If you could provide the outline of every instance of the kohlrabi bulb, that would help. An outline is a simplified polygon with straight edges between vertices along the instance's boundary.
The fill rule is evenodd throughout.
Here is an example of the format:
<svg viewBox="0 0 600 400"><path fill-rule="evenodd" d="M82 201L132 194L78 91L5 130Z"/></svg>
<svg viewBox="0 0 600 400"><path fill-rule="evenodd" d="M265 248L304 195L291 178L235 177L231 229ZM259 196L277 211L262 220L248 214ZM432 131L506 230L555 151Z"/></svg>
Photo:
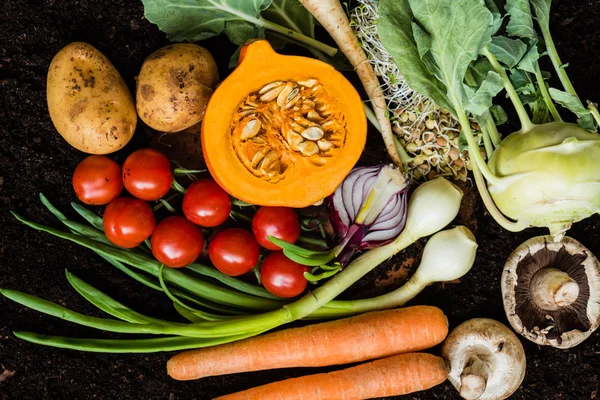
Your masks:
<svg viewBox="0 0 600 400"><path fill-rule="evenodd" d="M560 238L572 223L582 220L600 211L600 135L589 132L574 124L554 122L536 126L525 133L515 132L503 140L490 159L489 166L492 172L498 177L499 181L489 185L489 191L499 210L509 218L538 227L548 227L555 238Z"/></svg>

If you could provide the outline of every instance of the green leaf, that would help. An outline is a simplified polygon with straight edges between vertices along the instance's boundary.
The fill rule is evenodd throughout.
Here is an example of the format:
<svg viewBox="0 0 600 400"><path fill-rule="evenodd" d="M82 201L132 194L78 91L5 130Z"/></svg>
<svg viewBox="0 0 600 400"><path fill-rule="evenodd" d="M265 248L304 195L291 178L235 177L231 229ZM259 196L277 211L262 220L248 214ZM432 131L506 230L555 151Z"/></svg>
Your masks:
<svg viewBox="0 0 600 400"><path fill-rule="evenodd" d="M272 0L271 4L262 14L264 18L270 21L286 27L310 37L314 37L315 18L300 4L298 0Z"/></svg>
<svg viewBox="0 0 600 400"><path fill-rule="evenodd" d="M238 45L243 43L247 40L255 37L257 26L261 26L260 13L271 5L271 0L142 0L146 19L158 26L160 30L166 33L169 40L174 41L200 41L224 33L229 37L230 41Z"/></svg>
<svg viewBox="0 0 600 400"><path fill-rule="evenodd" d="M542 30L549 30L550 10L551 0L530 0L530 3L535 13L536 19Z"/></svg>
<svg viewBox="0 0 600 400"><path fill-rule="evenodd" d="M431 49L431 38L418 24L413 21L412 26L413 34L419 55L422 60Z"/></svg>
<svg viewBox="0 0 600 400"><path fill-rule="evenodd" d="M419 55L418 49L413 36L412 25L413 16L407 0L379 0L379 9L378 32L382 44L392 56L396 64L409 85L414 90L432 99L436 104L450 110L454 110L447 96L447 88L429 70Z"/></svg>
<svg viewBox="0 0 600 400"><path fill-rule="evenodd" d="M510 17L506 30L509 36L532 39L537 39L537 35L533 26L533 22L529 2L528 0L507 0L505 8L506 11Z"/></svg>
<svg viewBox="0 0 600 400"><path fill-rule="evenodd" d="M283 252L285 256L291 260L303 265L308 266L320 266L326 264L334 259L333 253L325 255L303 256L289 251L284 249Z"/></svg>
<svg viewBox="0 0 600 400"><path fill-rule="evenodd" d="M590 114L589 110L583 106L577 97L569 93L553 88L549 88L549 92L552 99L566 108L577 115L578 119Z"/></svg>
<svg viewBox="0 0 600 400"><path fill-rule="evenodd" d="M477 116L484 114L492 105L492 100L503 88L503 81L499 74L493 71L489 71L485 79L475 92L473 96L470 96L468 102L465 106L466 110Z"/></svg>
<svg viewBox="0 0 600 400"><path fill-rule="evenodd" d="M304 272L304 276L308 281L312 283L316 283L320 281L321 280L328 278L334 275L342 269L338 266L337 268L328 270L325 270L324 272L317 274L316 275L312 273Z"/></svg>
<svg viewBox="0 0 600 400"><path fill-rule="evenodd" d="M489 61L485 58L479 58L471 64L469 71L471 75L475 81L476 85L477 86L481 85L484 80L486 79L488 72L493 71L493 69Z"/></svg>
<svg viewBox="0 0 600 400"><path fill-rule="evenodd" d="M272 236L268 236L269 241L287 251L304 257L323 256L333 253L329 251L317 251L303 248L303 247L290 243L276 237Z"/></svg>
<svg viewBox="0 0 600 400"><path fill-rule="evenodd" d="M416 22L431 36L431 53L432 58L440 69L441 79L448 89L447 95L453 102L461 105L467 103L466 95L463 82L466 72L471 62L476 59L484 47L490 43L493 30L493 15L485 6L481 0L457 0L450 2L446 0L408 0Z"/></svg>
<svg viewBox="0 0 600 400"><path fill-rule="evenodd" d="M485 0L485 4L492 14L493 18L493 29L492 34L495 34L500 28L502 24L502 16L499 10L499 7L494 0Z"/></svg>
<svg viewBox="0 0 600 400"><path fill-rule="evenodd" d="M578 97L564 91L553 88L549 88L549 92L552 99L578 116L577 123L584 129L595 132L597 128L590 110L584 107Z"/></svg>
<svg viewBox="0 0 600 400"><path fill-rule="evenodd" d="M535 75L536 65L540 55L538 51L537 43L532 44L529 48L525 54L518 63L517 68L526 71Z"/></svg>
<svg viewBox="0 0 600 400"><path fill-rule="evenodd" d="M508 121L508 117L505 111L502 106L498 105L492 105L490 108L490 112L493 118L496 125L501 125L507 122Z"/></svg>
<svg viewBox="0 0 600 400"><path fill-rule="evenodd" d="M489 50L495 55L498 60L510 69L516 66L527 51L527 46L521 39L512 39L502 36L494 36L489 46Z"/></svg>

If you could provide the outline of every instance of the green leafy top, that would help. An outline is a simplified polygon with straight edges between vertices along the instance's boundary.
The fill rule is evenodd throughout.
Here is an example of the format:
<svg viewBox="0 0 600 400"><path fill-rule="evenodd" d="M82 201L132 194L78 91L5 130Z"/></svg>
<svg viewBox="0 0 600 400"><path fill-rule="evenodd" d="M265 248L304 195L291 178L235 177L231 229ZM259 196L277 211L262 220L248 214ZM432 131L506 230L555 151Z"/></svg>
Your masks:
<svg viewBox="0 0 600 400"><path fill-rule="evenodd" d="M145 17L167 34L167 38L173 41L199 41L224 33L233 44L241 45L251 39L265 37L266 30L278 33L305 46L319 51L331 56L337 54L337 49L317 41L314 37L314 29L315 21L311 14L296 0L143 0ZM276 41L280 46L285 42Z"/></svg>
<svg viewBox="0 0 600 400"><path fill-rule="evenodd" d="M234 44L242 44L248 39L256 37L257 29L261 26L260 22L261 12L271 5L272 0L248 0L242 1L234 0L143 0L145 16L149 21L158 25L161 30L167 33L167 39L174 41L200 41L220 34L225 33Z"/></svg>

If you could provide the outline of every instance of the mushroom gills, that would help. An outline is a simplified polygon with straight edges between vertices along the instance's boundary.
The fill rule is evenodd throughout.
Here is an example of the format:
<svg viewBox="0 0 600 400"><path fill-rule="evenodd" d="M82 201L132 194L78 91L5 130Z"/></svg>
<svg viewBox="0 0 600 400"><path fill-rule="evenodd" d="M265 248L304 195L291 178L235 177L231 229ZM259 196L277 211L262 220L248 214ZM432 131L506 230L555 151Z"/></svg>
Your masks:
<svg viewBox="0 0 600 400"><path fill-rule="evenodd" d="M501 286L505 312L510 323L514 330L529 340L541 345L548 345L559 348L570 348L576 346L590 336L600 324L600 264L595 256L585 247L575 239L565 236L561 242L554 242L551 236L538 236L525 241L510 255L505 265L501 281Z"/></svg>

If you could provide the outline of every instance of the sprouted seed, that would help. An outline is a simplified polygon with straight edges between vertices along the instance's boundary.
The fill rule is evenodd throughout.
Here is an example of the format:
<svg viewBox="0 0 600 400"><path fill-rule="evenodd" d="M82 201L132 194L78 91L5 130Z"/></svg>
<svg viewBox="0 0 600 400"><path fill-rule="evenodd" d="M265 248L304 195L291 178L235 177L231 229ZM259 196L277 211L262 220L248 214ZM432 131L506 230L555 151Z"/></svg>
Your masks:
<svg viewBox="0 0 600 400"><path fill-rule="evenodd" d="M351 12L351 26L369 58L375 72L382 79L382 87L388 107L393 130L400 143L412 158L407 167L410 180L414 182L422 181L441 176L465 181L471 168L467 151L459 151L460 124L448 110L442 109L431 100L411 89L397 67L392 57L379 40L377 29L378 9L378 0L358 0L358 4ZM478 124L472 120L471 127L475 132L476 136L481 146L482 139Z"/></svg>

